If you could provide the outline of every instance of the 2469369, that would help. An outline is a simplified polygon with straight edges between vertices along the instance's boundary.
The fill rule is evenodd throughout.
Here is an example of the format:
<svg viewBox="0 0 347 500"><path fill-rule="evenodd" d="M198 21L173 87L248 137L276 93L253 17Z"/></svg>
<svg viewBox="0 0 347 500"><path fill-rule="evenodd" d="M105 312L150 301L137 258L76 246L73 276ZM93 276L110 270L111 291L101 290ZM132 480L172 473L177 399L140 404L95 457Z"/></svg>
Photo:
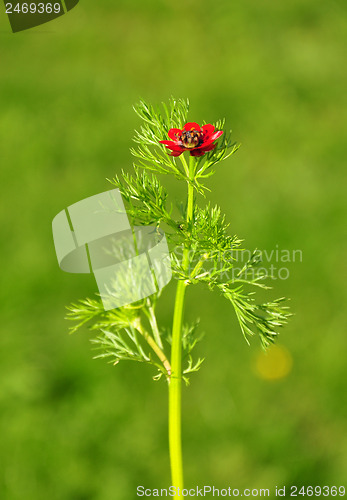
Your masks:
<svg viewBox="0 0 347 500"><path fill-rule="evenodd" d="M6 14L12 14L16 13L21 14L45 14L43 13L49 14L53 13L57 14L61 12L61 3L41 3L43 2L37 3L32 2L30 3L17 3L8 2L6 5Z"/></svg>

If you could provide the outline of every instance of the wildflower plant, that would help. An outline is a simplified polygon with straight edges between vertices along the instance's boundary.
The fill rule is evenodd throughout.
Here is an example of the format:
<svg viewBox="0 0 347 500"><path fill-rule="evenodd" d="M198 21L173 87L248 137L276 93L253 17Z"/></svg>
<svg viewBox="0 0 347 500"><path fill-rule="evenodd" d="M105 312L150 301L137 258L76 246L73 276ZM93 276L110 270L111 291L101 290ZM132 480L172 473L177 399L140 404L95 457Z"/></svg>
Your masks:
<svg viewBox="0 0 347 500"><path fill-rule="evenodd" d="M156 314L160 301L160 291L137 302L115 309L105 311L100 298L85 299L69 306L67 317L75 322L70 331L74 332L84 325L88 325L93 335L92 341L97 349L96 358L104 358L115 364L128 360L150 364L155 368L154 380L166 379L169 393L169 441L172 483L176 490L183 487L182 451L181 446L181 391L182 381L188 384L190 375L200 369L204 359L193 357L193 350L201 338L198 332L198 323L184 324L184 304L187 290L199 283L211 291L216 291L223 296L234 309L241 331L247 342L254 336L258 336L262 346L266 348L275 341L279 330L288 320L289 314L283 298L259 304L255 296L255 288L268 289L261 276L249 278L249 270L258 266L259 260L255 254L245 263L243 268L235 274L233 252L241 251L241 240L228 232L228 225L220 208L206 201L208 190L207 181L215 172L215 166L235 153L239 147L224 129L224 121L200 126L194 122L188 122L189 104L187 100L173 98L159 109L142 101L134 108L142 123L134 138L135 147L130 150L135 159L133 173L122 172L109 181L119 190L126 205L127 214L133 226L154 226L164 231L169 242L172 272L176 282L176 295L173 307L172 326L169 330L158 324ZM169 193L160 180L161 175L171 176L186 185L187 193L186 200L177 206L171 201Z"/></svg>

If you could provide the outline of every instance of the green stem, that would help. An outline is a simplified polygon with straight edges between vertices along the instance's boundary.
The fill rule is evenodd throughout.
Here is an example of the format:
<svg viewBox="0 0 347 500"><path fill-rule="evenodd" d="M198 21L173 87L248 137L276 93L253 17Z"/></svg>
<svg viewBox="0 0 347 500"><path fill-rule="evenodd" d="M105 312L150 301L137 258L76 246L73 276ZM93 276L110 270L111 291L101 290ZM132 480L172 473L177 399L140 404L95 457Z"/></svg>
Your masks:
<svg viewBox="0 0 347 500"><path fill-rule="evenodd" d="M194 278L196 276L198 272L201 268L205 261L208 259L209 255L208 253L207 253L202 256L202 257L198 262L194 268L190 275L190 277Z"/></svg>
<svg viewBox="0 0 347 500"><path fill-rule="evenodd" d="M188 178L189 176L189 168L186 160L184 156L184 155L183 153L180 157L184 170L187 176Z"/></svg>
<svg viewBox="0 0 347 500"><path fill-rule="evenodd" d="M155 341L147 331L145 330L140 322L139 322L135 325L134 325L137 330L143 337L162 363L167 373L167 377L169 381L170 380L171 372L171 367L169 362L164 353L160 348Z"/></svg>
<svg viewBox="0 0 347 500"><path fill-rule="evenodd" d="M182 376L181 372L182 344L182 326L185 292L187 284L184 280L179 280L177 286L174 311L172 334L171 367L172 372L169 387L169 442L172 484L176 489L176 493L178 488L183 489L183 474L182 455L181 432L181 398ZM194 175L194 159L191 156L189 166L188 196L187 205L187 214L186 219L189 224L193 216L194 190L192 182ZM189 267L189 246L184 247L182 261L182 267L184 271L188 271ZM174 498L178 497L177 493ZM184 163L186 164L185 158Z"/></svg>
<svg viewBox="0 0 347 500"><path fill-rule="evenodd" d="M160 349L163 349L163 345L161 339L155 314L154 309L152 305L151 304L148 308L148 316L149 320L153 333L154 338Z"/></svg>

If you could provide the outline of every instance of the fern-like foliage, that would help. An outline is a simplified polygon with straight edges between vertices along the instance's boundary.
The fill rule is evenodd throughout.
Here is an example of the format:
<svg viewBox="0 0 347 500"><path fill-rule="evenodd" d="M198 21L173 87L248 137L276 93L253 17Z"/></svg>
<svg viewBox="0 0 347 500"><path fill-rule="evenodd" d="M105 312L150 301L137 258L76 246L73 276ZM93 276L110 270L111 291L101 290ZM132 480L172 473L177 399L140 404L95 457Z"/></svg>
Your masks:
<svg viewBox="0 0 347 500"><path fill-rule="evenodd" d="M170 128L182 129L188 118L189 100L171 98L168 104L163 104L161 108L156 108L143 101L134 108L142 123L134 138L135 146L130 150L135 159L133 175L123 171L109 182L121 191L131 223L136 226L154 225L164 230L169 240L173 275L179 280L183 280L186 285L202 284L212 291L217 290L233 307L243 335L248 343L251 336L258 335L262 346L266 348L275 340L281 327L286 324L290 315L283 298L262 303L256 300L255 289L268 289L262 277L253 272L259 264L259 256L255 251L241 269L237 268L235 253L242 251L242 241L231 232L220 207L212 205L208 202L202 207L197 202L199 196L203 200L206 195L208 178L215 173L215 166L236 152L239 146L232 140L231 132L224 131L215 149L188 162L183 154L178 157L169 156L167 149L158 141L167 139ZM150 363L158 370L156 380L164 375L168 381L171 375L170 359L171 337L170 331L157 327L156 308L160 293L146 299L115 310L105 311L100 300L83 300L69 307L68 318L74 321L73 332L85 325L89 326L93 335L92 342L98 351L97 357L105 358L114 363L125 360ZM203 359L193 360L192 352L200 339L195 325L184 326L182 333L182 348L184 364L181 375L188 384L188 374L200 369ZM161 182L160 174L170 175L194 189L195 196L192 217L187 217L188 204L174 202ZM224 120L215 124L216 129L223 130L225 125ZM189 255L189 264L182 258L184 252Z"/></svg>
<svg viewBox="0 0 347 500"><path fill-rule="evenodd" d="M174 157L168 155L165 147L158 143L161 140L166 140L170 128L182 128L187 121L189 106L189 100L171 98L168 104L162 103L162 109L154 107L141 100L138 105L134 106L135 111L142 121L142 125L135 133L134 141L137 147L132 148L131 152L137 160L137 165L148 170L161 174L173 174L176 178L186 180L187 176Z"/></svg>
<svg viewBox="0 0 347 500"><path fill-rule="evenodd" d="M175 220L171 218L172 206L168 206L168 193L154 174L149 174L147 171L134 167L134 176L122 171L121 176L117 175L109 182L119 189L123 198L127 204L127 213L133 225L154 225L167 224L168 226L175 227Z"/></svg>

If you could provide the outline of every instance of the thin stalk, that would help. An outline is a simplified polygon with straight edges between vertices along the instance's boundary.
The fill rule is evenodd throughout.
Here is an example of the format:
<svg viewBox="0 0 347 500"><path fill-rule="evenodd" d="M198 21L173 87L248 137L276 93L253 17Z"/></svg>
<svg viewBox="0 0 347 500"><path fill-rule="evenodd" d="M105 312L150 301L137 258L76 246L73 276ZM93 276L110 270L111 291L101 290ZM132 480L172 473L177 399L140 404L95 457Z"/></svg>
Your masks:
<svg viewBox="0 0 347 500"><path fill-rule="evenodd" d="M184 170L188 178L190 176L189 172L189 168L186 160L183 154L180 157L181 161L183 165Z"/></svg>
<svg viewBox="0 0 347 500"><path fill-rule="evenodd" d="M169 385L169 442L172 484L176 489L177 495L173 498L178 498L178 489L183 490L183 473L182 454L181 431L181 398L182 378L181 373L182 343L181 339L185 292L187 285L184 280L179 280L177 285L174 312L172 333L171 367L172 373ZM194 175L194 160L191 156L189 166L188 196L187 203L187 213L186 219L189 223L193 216L194 190L192 182ZM182 266L184 271L188 271L189 267L189 248L185 245L182 258ZM182 163L187 165L186 160L182 158Z"/></svg>
<svg viewBox="0 0 347 500"><path fill-rule="evenodd" d="M145 340L155 353L159 359L162 363L167 372L168 380L170 379L171 373L171 367L170 363L163 352L149 333L145 330L140 322L133 326L135 326L136 330L142 335Z"/></svg>
<svg viewBox="0 0 347 500"><path fill-rule="evenodd" d="M207 252L198 262L194 268L190 275L192 278L196 277L196 276L198 272L201 268L205 261L208 259L209 255Z"/></svg>
<svg viewBox="0 0 347 500"><path fill-rule="evenodd" d="M160 349L163 349L163 345L161 339L159 330L154 309L152 305L148 305L148 317L153 333L154 338Z"/></svg>

